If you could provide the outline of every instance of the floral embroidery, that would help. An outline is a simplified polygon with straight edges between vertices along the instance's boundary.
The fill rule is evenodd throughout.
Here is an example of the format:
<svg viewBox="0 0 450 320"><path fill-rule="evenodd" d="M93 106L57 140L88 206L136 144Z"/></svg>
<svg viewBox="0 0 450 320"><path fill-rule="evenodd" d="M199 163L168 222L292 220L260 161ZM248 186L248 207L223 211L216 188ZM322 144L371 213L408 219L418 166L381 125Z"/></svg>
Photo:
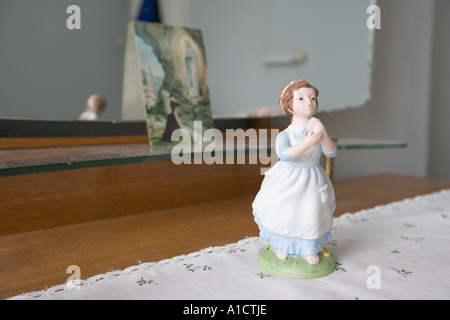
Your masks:
<svg viewBox="0 0 450 320"><path fill-rule="evenodd" d="M152 280L146 280L142 278L144 277L141 277L141 279L137 281L137 283L140 287L141 286L145 284L149 284L149 285L151 284L158 285L158 283Z"/></svg>
<svg viewBox="0 0 450 320"><path fill-rule="evenodd" d="M230 248L229 253L235 253L239 251L240 252L245 252L246 250L247 249L242 249L238 247L236 247L231 249Z"/></svg>
<svg viewBox="0 0 450 320"><path fill-rule="evenodd" d="M360 219L352 217L346 217L346 220L353 223L364 222L368 222L369 220L370 219L364 218L360 218Z"/></svg>
<svg viewBox="0 0 450 320"><path fill-rule="evenodd" d="M273 279L274 277L270 274L265 274L261 272L257 273L259 274L255 274L258 276L262 279L265 278L269 278Z"/></svg>
<svg viewBox="0 0 450 320"><path fill-rule="evenodd" d="M412 228L416 226L413 224L408 223L404 223L403 225L408 228Z"/></svg>
<svg viewBox="0 0 450 320"><path fill-rule="evenodd" d="M414 237L412 238L404 236L401 236L401 238L405 240L409 240L414 242L417 243L421 243L426 240L425 238L421 237Z"/></svg>
<svg viewBox="0 0 450 320"><path fill-rule="evenodd" d="M334 239L330 241L326 244L329 246L333 246L336 247L338 246L337 242L338 241Z"/></svg>
<svg viewBox="0 0 450 320"><path fill-rule="evenodd" d="M346 270L343 266L342 268L342 263L336 262L335 265L336 266L335 269L337 271L341 271L346 272Z"/></svg>
<svg viewBox="0 0 450 320"><path fill-rule="evenodd" d="M391 254L400 254L401 252L397 250L393 250L392 249Z"/></svg>
<svg viewBox="0 0 450 320"><path fill-rule="evenodd" d="M185 267L187 271L193 272L197 270L204 270L202 271L211 270L213 269L209 266L208 265L200 266L192 264L183 264Z"/></svg>
<svg viewBox="0 0 450 320"><path fill-rule="evenodd" d="M413 273L410 271L406 271L405 269L401 269L401 270L391 267L390 268L397 272L400 276L405 277L409 276L409 275Z"/></svg>
<svg viewBox="0 0 450 320"><path fill-rule="evenodd" d="M437 206L430 206L430 210L441 212L445 211L443 207Z"/></svg>
<svg viewBox="0 0 450 320"><path fill-rule="evenodd" d="M435 213L441 213L441 217L444 219L448 219L449 217L448 211L445 208L441 206L430 205L429 208L429 209Z"/></svg>

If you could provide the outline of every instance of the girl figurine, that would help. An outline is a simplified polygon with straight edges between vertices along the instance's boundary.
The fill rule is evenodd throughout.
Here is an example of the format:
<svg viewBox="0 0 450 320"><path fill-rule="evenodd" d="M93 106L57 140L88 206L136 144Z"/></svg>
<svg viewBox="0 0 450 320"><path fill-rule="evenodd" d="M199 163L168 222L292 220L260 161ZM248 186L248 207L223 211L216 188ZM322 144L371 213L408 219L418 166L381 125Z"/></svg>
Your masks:
<svg viewBox="0 0 450 320"><path fill-rule="evenodd" d="M321 122L314 116L318 108L318 89L302 79L290 83L283 88L279 99L280 107L291 120L291 124L277 136L275 150L280 160L267 172L260 189L252 205L255 221L259 227L261 237L267 241L266 247L261 250L258 260L260 266L269 271L290 277L301 278L313 278L331 273L335 269L334 260L325 245L331 240L330 230L333 223L332 215L335 209L335 196L332 184L324 169L320 166L319 161L322 153L329 157L336 157L337 148ZM313 267L325 269L316 273Z"/></svg>

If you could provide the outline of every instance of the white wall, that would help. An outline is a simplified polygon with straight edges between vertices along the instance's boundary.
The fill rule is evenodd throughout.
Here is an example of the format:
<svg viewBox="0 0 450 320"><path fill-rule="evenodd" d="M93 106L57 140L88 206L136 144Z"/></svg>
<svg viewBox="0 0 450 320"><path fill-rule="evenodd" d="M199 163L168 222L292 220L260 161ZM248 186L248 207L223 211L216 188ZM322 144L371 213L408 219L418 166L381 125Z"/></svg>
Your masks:
<svg viewBox="0 0 450 320"><path fill-rule="evenodd" d="M431 91L431 73L434 5L432 1L412 0L401 0L393 1L383 0L378 3L381 9L381 30L377 30L375 38L374 66L372 88L372 97L368 105L363 108L336 112L322 117L332 135L338 137L372 138L402 140L408 143L408 147L404 149L385 149L361 151L342 151L336 160L335 179L354 176L384 172L420 176L426 176L428 167L428 154L429 114Z"/></svg>
<svg viewBox="0 0 450 320"><path fill-rule="evenodd" d="M450 65L449 61L450 55L450 1L435 1L435 21L434 38L431 93L430 106L431 115L430 119L429 152L429 175L433 177L438 177L450 179L450 78Z"/></svg>

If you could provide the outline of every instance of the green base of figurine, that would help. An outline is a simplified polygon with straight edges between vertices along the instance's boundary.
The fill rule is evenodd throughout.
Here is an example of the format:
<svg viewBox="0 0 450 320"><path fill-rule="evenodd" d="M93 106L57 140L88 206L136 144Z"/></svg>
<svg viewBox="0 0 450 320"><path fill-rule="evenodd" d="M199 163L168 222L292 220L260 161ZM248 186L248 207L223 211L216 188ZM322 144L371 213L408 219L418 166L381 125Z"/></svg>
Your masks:
<svg viewBox="0 0 450 320"><path fill-rule="evenodd" d="M335 261L332 255L328 257L324 256L322 252L318 254L320 259L319 263L314 265L309 263L307 260L300 256L290 255L284 260L277 258L275 251L271 245L268 242L265 247L260 250L258 257L258 263L261 268L272 274L279 275L284 277L300 279L309 279L322 277L332 273L335 269Z"/></svg>

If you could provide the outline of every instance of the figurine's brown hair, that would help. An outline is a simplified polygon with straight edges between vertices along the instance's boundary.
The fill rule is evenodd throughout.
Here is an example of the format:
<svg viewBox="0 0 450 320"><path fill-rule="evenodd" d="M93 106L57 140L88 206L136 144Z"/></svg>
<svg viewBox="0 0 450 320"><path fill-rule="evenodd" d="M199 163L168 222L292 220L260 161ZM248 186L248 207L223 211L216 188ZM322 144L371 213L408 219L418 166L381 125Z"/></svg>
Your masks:
<svg viewBox="0 0 450 320"><path fill-rule="evenodd" d="M283 87L279 99L281 109L289 118L292 122L293 113L292 115L293 99L293 92L299 89L304 87L313 89L316 95L316 101L318 105L318 98L319 92L317 88L313 86L308 82L304 80L298 80L290 83Z"/></svg>

